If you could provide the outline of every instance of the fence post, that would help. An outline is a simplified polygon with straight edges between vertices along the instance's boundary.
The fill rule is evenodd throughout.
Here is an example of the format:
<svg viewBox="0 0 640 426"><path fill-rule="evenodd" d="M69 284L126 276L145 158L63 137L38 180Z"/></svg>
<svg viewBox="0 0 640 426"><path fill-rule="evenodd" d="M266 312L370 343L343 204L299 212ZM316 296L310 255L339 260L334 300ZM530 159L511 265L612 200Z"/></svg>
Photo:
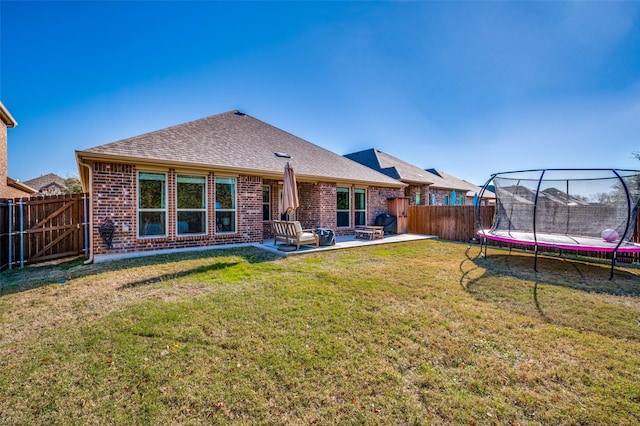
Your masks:
<svg viewBox="0 0 640 426"><path fill-rule="evenodd" d="M19 212L20 216L19 221L19 229L20 235L19 233L20 249L20 268L24 268L24 211L24 200L20 198L19 205Z"/></svg>
<svg viewBox="0 0 640 426"><path fill-rule="evenodd" d="M13 261L13 203L10 198L8 201L8 269L12 269Z"/></svg>

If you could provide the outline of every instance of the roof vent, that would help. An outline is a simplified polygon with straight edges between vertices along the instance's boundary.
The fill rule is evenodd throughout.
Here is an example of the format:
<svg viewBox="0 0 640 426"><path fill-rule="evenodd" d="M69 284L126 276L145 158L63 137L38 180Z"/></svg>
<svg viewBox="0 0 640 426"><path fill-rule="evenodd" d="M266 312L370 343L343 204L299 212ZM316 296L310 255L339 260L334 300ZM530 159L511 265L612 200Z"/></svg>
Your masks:
<svg viewBox="0 0 640 426"><path fill-rule="evenodd" d="M276 157L285 158L291 158L291 157L288 153L280 152L276 152L274 153Z"/></svg>
<svg viewBox="0 0 640 426"><path fill-rule="evenodd" d="M234 114L240 116L245 116L246 114L238 110L235 110Z"/></svg>

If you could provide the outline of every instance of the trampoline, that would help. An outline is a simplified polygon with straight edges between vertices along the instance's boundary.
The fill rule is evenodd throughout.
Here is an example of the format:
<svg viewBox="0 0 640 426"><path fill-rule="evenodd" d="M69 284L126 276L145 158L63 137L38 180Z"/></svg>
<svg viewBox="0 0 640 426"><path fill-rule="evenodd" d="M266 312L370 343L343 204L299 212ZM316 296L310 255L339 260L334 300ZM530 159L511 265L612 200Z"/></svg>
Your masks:
<svg viewBox="0 0 640 426"><path fill-rule="evenodd" d="M487 241L491 240L508 243L534 246L534 270L537 270L538 247L553 247L561 250L611 252L611 280L618 253L640 253L640 244L634 243L633 238L640 199L640 171L617 169L539 169L497 173L492 175L480 191L480 198L491 184L496 196L496 208L491 229L482 229L479 205L476 211L476 220L486 256Z"/></svg>

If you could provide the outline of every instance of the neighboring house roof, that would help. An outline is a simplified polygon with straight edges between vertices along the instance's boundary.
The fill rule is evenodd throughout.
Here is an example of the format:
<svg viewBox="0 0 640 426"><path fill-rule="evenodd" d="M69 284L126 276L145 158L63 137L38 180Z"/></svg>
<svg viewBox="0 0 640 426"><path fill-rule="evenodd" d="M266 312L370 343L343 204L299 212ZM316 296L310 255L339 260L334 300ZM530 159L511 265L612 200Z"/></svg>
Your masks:
<svg viewBox="0 0 640 426"><path fill-rule="evenodd" d="M320 179L326 181L362 183L396 188L406 186L400 182L323 148L238 111L231 111L115 142L76 152L79 163L86 160L127 162L140 165L155 164L201 168L221 172L242 173L282 179L285 164L288 160L294 168L297 180L316 181ZM289 156L278 156L278 152Z"/></svg>
<svg viewBox="0 0 640 426"><path fill-rule="evenodd" d="M0 120L1 120L5 123L8 128L12 128L17 126L17 122L12 116L0 100Z"/></svg>
<svg viewBox="0 0 640 426"><path fill-rule="evenodd" d="M52 173L50 173L39 177L25 181L23 183L41 192L46 192L46 190L55 187L61 191L66 188L65 180L61 177Z"/></svg>
<svg viewBox="0 0 640 426"><path fill-rule="evenodd" d="M466 185L458 186L417 166L411 164L385 153L375 148L371 148L366 150L344 155L344 156L405 183L411 184L428 185L435 188L448 189L466 189Z"/></svg>
<svg viewBox="0 0 640 426"><path fill-rule="evenodd" d="M453 187L457 190L467 190L467 195L471 197L475 194L480 194L482 187L478 186L467 181L463 180L439 170L433 168L431 169L426 169L426 171L447 181ZM495 194L487 189L486 189L483 195L483 198L495 198Z"/></svg>

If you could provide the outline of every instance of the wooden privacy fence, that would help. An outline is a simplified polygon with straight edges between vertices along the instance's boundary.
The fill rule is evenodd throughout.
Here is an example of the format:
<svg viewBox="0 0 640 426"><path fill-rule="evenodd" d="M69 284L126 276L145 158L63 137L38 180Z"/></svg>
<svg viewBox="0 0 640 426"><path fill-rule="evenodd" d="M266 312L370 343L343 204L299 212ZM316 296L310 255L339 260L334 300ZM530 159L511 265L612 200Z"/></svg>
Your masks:
<svg viewBox="0 0 640 426"><path fill-rule="evenodd" d="M86 220L88 209L88 194L74 194L68 195L52 196L4 200L0 200L0 270L22 267L26 264L35 263L76 256L85 255L88 244L88 229Z"/></svg>
<svg viewBox="0 0 640 426"><path fill-rule="evenodd" d="M408 232L417 234L434 235L444 240L468 242L472 238L477 236L478 227L476 225L476 206L409 206L408 217ZM491 227L495 210L495 206L481 206L482 227L486 229Z"/></svg>
<svg viewBox="0 0 640 426"><path fill-rule="evenodd" d="M467 242L473 237L477 237L476 212L477 207L473 206L410 206L408 212L408 233L434 235L444 240ZM480 214L483 229L491 228L495 211L495 206L481 206ZM618 253L617 258L622 262L640 262L640 253ZM590 251L580 251L575 253L585 256L607 259L611 259L611 253ZM529 250L532 250L532 246L503 243L491 241L491 245ZM640 243L640 214L637 214L635 232L633 238L633 242ZM560 250L552 247L539 247L539 251L543 252L560 253Z"/></svg>

